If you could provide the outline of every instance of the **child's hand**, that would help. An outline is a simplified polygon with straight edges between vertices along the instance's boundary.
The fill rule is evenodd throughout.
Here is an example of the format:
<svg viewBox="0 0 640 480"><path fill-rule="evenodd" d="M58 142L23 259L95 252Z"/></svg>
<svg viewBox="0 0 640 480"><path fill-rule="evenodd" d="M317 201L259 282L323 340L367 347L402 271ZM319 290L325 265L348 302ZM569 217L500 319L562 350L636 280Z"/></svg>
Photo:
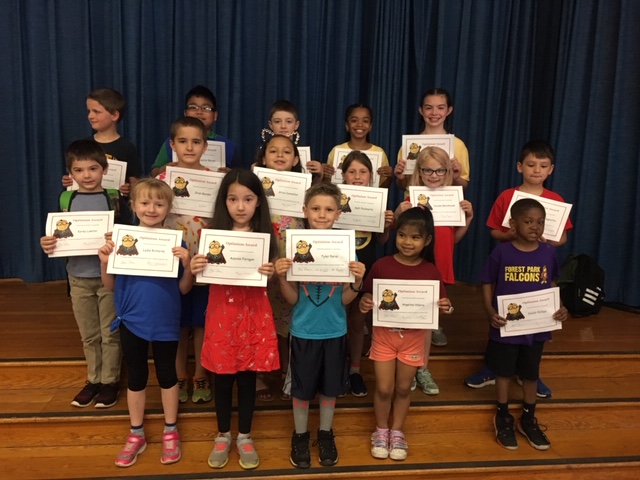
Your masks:
<svg viewBox="0 0 640 480"><path fill-rule="evenodd" d="M448 314L452 314L454 310L451 302L449 298L445 298L438 299L437 304L442 313Z"/></svg>
<svg viewBox="0 0 640 480"><path fill-rule="evenodd" d="M354 261L349 261L349 271L354 275L355 279L355 285L360 284L363 278L366 271L366 266L362 262Z"/></svg>
<svg viewBox="0 0 640 480"><path fill-rule="evenodd" d="M274 263L269 262L262 265L258 268L258 272L270 278L272 277L275 272L275 268Z"/></svg>
<svg viewBox="0 0 640 480"><path fill-rule="evenodd" d="M385 222L384 223L384 229L386 230L390 228L393 224L395 219L393 211L389 210L385 210L384 215Z"/></svg>
<svg viewBox="0 0 640 480"><path fill-rule="evenodd" d="M554 320L563 322L567 320L568 318L568 310L563 305L560 309L553 314L553 318Z"/></svg>
<svg viewBox="0 0 640 480"><path fill-rule="evenodd" d="M315 160L309 160L306 165L306 168L309 173L316 174L321 174L323 173L323 169L322 165L319 161Z"/></svg>
<svg viewBox="0 0 640 480"><path fill-rule="evenodd" d="M190 267L191 272L195 275L195 274L200 273L204 270L207 264L207 259L205 255L201 254L195 254L191 260Z"/></svg>
<svg viewBox="0 0 640 480"><path fill-rule="evenodd" d="M62 178L62 184L65 189L72 186L73 184L73 180L71 176L69 175L63 175Z"/></svg>
<svg viewBox="0 0 640 480"><path fill-rule="evenodd" d="M452 173L453 175L452 177L454 181L458 179L460 177L461 173L461 166L459 162L455 156L451 160Z"/></svg>
<svg viewBox="0 0 640 480"><path fill-rule="evenodd" d="M106 243L98 250L98 255L101 263L104 264L108 263L109 257L115 248L115 244L111 239L107 239Z"/></svg>
<svg viewBox="0 0 640 480"><path fill-rule="evenodd" d="M228 167L224 166L218 168L217 171L221 173L226 173L232 170Z"/></svg>
<svg viewBox="0 0 640 480"><path fill-rule="evenodd" d="M361 298L359 304L359 308L361 312L361 313L365 314L372 310L374 306L372 295L368 293L365 293Z"/></svg>
<svg viewBox="0 0 640 480"><path fill-rule="evenodd" d="M499 328L506 325L508 321L504 318L499 316L497 312L496 313L495 310L490 314L488 315L488 319L490 324L495 328Z"/></svg>
<svg viewBox="0 0 640 480"><path fill-rule="evenodd" d="M286 279L286 275L287 271L291 268L292 264L292 260L288 258L281 258L275 261L275 270L278 276L282 279Z"/></svg>
<svg viewBox="0 0 640 480"><path fill-rule="evenodd" d="M409 201L404 201L399 204L394 213L394 218L397 219L400 215L400 214L409 209L413 207Z"/></svg>
<svg viewBox="0 0 640 480"><path fill-rule="evenodd" d="M41 247L45 254L52 254L55 249L56 244L57 242L57 238L53 236L45 236L41 237L40 242Z"/></svg>
<svg viewBox="0 0 640 480"><path fill-rule="evenodd" d="M465 214L466 219L472 219L473 217L473 208L471 203L467 200L463 200L460 202L460 206Z"/></svg>
<svg viewBox="0 0 640 480"><path fill-rule="evenodd" d="M326 179L330 179L335 173L335 168L331 165L327 163L323 163L325 164L322 164L323 175Z"/></svg>
<svg viewBox="0 0 640 480"><path fill-rule="evenodd" d="M129 183L125 183L119 187L119 190L122 196L128 197L130 193L131 189L131 184Z"/></svg>
<svg viewBox="0 0 640 480"><path fill-rule="evenodd" d="M406 161L405 159L401 159L399 160L398 160L397 164L394 170L395 177L401 180L405 178L404 172L406 165Z"/></svg>
<svg viewBox="0 0 640 480"><path fill-rule="evenodd" d="M112 239L112 233L114 232L107 232L104 234L105 240L106 241L111 241Z"/></svg>
<svg viewBox="0 0 640 480"><path fill-rule="evenodd" d="M382 166L378 168L377 173L382 177L389 178L393 176L393 170L390 166L386 165L388 166Z"/></svg>
<svg viewBox="0 0 640 480"><path fill-rule="evenodd" d="M185 248L181 246L177 246L172 248L172 252L175 257L179 258L183 266L186 270L190 270L190 258L189 251Z"/></svg>

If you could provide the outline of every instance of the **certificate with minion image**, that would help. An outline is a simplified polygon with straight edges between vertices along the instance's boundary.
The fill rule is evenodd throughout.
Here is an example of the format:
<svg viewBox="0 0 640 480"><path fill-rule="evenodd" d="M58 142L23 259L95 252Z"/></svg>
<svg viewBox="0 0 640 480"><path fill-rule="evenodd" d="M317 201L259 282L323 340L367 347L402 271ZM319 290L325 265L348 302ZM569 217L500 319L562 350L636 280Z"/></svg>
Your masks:
<svg viewBox="0 0 640 480"><path fill-rule="evenodd" d="M497 296L498 315L507 320L506 326L500 327L500 336L504 337L533 334L562 329L562 322L553 319L553 315L561 306L559 288L554 287L546 289L525 293ZM538 273L544 278L545 272ZM539 269L541 267L530 267ZM528 272L534 274L538 272Z"/></svg>
<svg viewBox="0 0 640 480"><path fill-rule="evenodd" d="M436 280L407 280L373 279L373 289L372 293L374 305L373 310L373 326L404 329L437 329L439 321L439 311L437 303L440 293L440 282Z"/></svg>
<svg viewBox="0 0 640 480"><path fill-rule="evenodd" d="M255 167L253 171L260 179L266 196L268 201L271 214L282 215L298 218L304 218L303 210L304 198L306 191L311 185L312 179L312 175L308 173L302 173L282 171L259 167Z"/></svg>
<svg viewBox="0 0 640 480"><path fill-rule="evenodd" d="M47 256L52 257L62 257L92 255L97 255L99 248L105 244L105 234L112 231L114 226L114 211L99 211L93 212L86 211L78 212L48 213L45 228L45 234L57 238L54 251Z"/></svg>
<svg viewBox="0 0 640 480"><path fill-rule="evenodd" d="M422 149L431 146L435 146L443 149L452 159L454 155L454 144L455 136L451 134L434 135L429 134L425 135L402 135L402 150L406 163L404 171L404 175L410 175L414 172L417 158Z"/></svg>
<svg viewBox="0 0 640 480"><path fill-rule="evenodd" d="M331 182L337 185L340 185L344 183L342 171L342 165L347 155L353 151L352 149L344 148L336 148L334 152L334 163L335 173L331 178ZM379 152L361 151L370 159L372 166L372 173L369 186L373 186L377 187L379 185L380 177L377 172L381 165L383 153Z"/></svg>
<svg viewBox="0 0 640 480"><path fill-rule="evenodd" d="M371 187L342 184L339 187L341 191L341 200L340 205L341 213L339 218L334 224L334 228L383 233L384 229L385 221L384 215L387 204L388 189L384 188Z"/></svg>
<svg viewBox="0 0 640 480"><path fill-rule="evenodd" d="M466 222L465 214L460 205L460 201L464 200L463 190L461 186L446 186L435 188L430 188L422 186L409 186L410 201L413 206L421 206L431 212L433 216L435 226L465 226Z"/></svg>
<svg viewBox="0 0 640 480"><path fill-rule="evenodd" d="M119 190L120 186L127 183L126 173L127 167L127 162L111 159L107 159L108 167L102 179L102 187L106 189L112 189ZM73 179L73 184L66 190L77 190L79 187L77 183Z"/></svg>
<svg viewBox="0 0 640 480"><path fill-rule="evenodd" d="M181 246L183 234L182 230L175 230L159 228L140 227L116 224L113 229L112 240L115 244L114 250L109 257L107 265L107 273L112 274L174 278L178 277L180 260L173 253L172 249L177 246Z"/></svg>
<svg viewBox="0 0 640 480"><path fill-rule="evenodd" d="M264 264L269 263L270 235L265 233L241 232L223 230L203 229L201 233L198 253L206 256L207 264L204 270L196 275L196 281L201 283L261 287L266 287L268 277L258 272L258 268Z"/></svg>
<svg viewBox="0 0 640 480"><path fill-rule="evenodd" d="M286 236L285 257L292 259L292 266L287 272L287 281L324 282L346 283L355 281L355 277L349 270L349 261L356 261L355 248L355 230L321 230L289 229L284 232Z"/></svg>
<svg viewBox="0 0 640 480"><path fill-rule="evenodd" d="M207 148L200 159L200 163L212 171L217 172L218 169L226 166L226 146L224 142L209 140L207 142ZM172 162L177 163L177 156L174 150L172 156Z"/></svg>
<svg viewBox="0 0 640 480"><path fill-rule="evenodd" d="M190 169L167 166L166 171L165 181L172 189L175 196L172 211L174 213L186 215L199 216L209 218L213 217L214 205L220 185L225 174L220 172Z"/></svg>

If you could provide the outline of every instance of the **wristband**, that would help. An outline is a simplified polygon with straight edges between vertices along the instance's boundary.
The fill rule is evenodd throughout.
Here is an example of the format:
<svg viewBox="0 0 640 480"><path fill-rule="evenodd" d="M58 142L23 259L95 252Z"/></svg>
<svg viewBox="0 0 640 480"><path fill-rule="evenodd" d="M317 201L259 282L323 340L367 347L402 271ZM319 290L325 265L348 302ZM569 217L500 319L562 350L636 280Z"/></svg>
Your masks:
<svg viewBox="0 0 640 480"><path fill-rule="evenodd" d="M356 287L355 289L352 283L349 284L351 290L354 292L359 293L362 291L363 284L361 282L360 288L356 289Z"/></svg>

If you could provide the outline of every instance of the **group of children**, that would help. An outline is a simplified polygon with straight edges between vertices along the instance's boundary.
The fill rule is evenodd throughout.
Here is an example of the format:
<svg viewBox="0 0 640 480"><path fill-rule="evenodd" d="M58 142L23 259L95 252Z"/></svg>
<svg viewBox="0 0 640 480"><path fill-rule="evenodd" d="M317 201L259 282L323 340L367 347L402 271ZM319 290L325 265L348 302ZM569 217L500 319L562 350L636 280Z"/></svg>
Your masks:
<svg viewBox="0 0 640 480"><path fill-rule="evenodd" d="M183 230L183 246L172 249L181 266L176 279L107 274L106 264L115 247L109 232L97 255L70 257L67 266L73 310L81 335L88 371L87 383L71 402L77 407L110 407L118 401L121 356L125 357L130 432L115 464L129 468L147 447L143 425L148 375L147 354L151 344L165 419L161 463L174 463L181 459L180 436L177 429L178 404L188 401L187 356L189 338L193 338L195 361L192 402L208 402L214 395L218 432L208 462L213 469L226 466L231 448L232 389L237 386L238 424L236 447L242 468L253 469L260 465L251 433L256 399L269 401L273 397L261 374L280 371L283 399L291 399L294 419L290 461L297 468L310 467L309 403L319 394L319 427L316 438L320 465L331 466L339 461L332 428L336 399L349 391L355 396L367 396L367 387L360 372L366 318L376 306L372 295L373 279L432 280L440 281L438 308L444 315L454 312L444 284L453 284L453 248L465 235L474 216L470 201L460 201L466 224L460 227L435 226L430 210L409 202L408 186L438 187L469 184L469 156L463 142L456 137L453 158L437 146L421 149L413 174L405 175L406 157L401 148L395 168L391 167L384 151L369 141L374 112L364 104L349 105L345 113L346 143L336 146L354 150L337 166L333 149L326 163L309 159L304 169L313 175L313 185L307 190L299 218L271 214L262 183L252 171L235 167L238 161L234 143L212 130L218 114L214 95L205 87L197 86L186 95L184 116L175 121L152 169L153 178L143 178L136 150L116 133L124 108L124 98L112 89L95 90L86 98L94 137L73 142L66 152L67 172L62 185L78 184L69 201L59 202L62 211L116 211L117 222ZM534 416L542 349L550 333L501 338L498 328L507 322L497 314L496 295L550 289L559 271L553 243L543 239L545 208L534 199L519 200L512 206L509 229L501 226L515 188L501 194L486 225L500 243L482 270L483 300L490 325L485 368L497 385L496 439L504 448L517 449L516 427L535 448L545 450L550 444ZM287 281L292 259L285 256L286 229L332 229L341 214L341 189L329 181L339 167L345 184L370 186L375 171L366 152L382 152L379 187L388 187L395 178L398 188L407 189L404 201L393 211L384 211L384 233L356 232L357 261L348 262L354 283ZM409 446L402 431L410 406L410 393L418 384L426 395L440 392L428 369L429 347L448 343L443 331L373 327L370 354L376 377L374 401L376 428L371 438L371 454L376 458L406 459ZM202 228L269 234L271 239L269 261L257 269L270 279L267 287L195 284L195 276L206 268L207 258L197 252ZM166 165L206 171L200 160L211 138L226 143L226 161L212 219L172 213L173 191L164 181ZM289 101L275 102L254 165L279 171L301 172L297 111ZM523 175L522 191L547 198L562 199L542 186L553 169L554 152L546 142L536 141L524 145L517 168ZM445 134L445 123L454 109L447 91L433 88L422 96L419 109L422 134ZM118 193L101 187L109 158L127 161L127 180ZM517 424L508 409L508 385L515 374L523 384L523 416ZM546 278L509 280L505 273L515 266L545 268ZM379 259L375 248L388 240L394 230L396 253ZM44 253L53 253L58 239L53 235L40 238ZM563 306L553 316L563 322L568 315Z"/></svg>

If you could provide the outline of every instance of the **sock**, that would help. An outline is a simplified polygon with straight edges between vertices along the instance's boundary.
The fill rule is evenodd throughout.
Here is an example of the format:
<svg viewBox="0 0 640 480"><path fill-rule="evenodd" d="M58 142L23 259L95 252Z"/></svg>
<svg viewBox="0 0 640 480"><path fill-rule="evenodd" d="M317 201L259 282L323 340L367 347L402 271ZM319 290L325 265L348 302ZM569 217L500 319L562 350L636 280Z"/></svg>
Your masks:
<svg viewBox="0 0 640 480"><path fill-rule="evenodd" d="M509 410L508 403L502 403L498 402L497 405L497 415L501 417L505 417L509 415Z"/></svg>
<svg viewBox="0 0 640 480"><path fill-rule="evenodd" d="M163 433L169 433L177 431L177 423L168 424L170 423L165 423L164 429Z"/></svg>
<svg viewBox="0 0 640 480"><path fill-rule="evenodd" d="M358 363L357 365L351 364L349 372L350 375L354 373L360 373L360 366Z"/></svg>
<svg viewBox="0 0 640 480"><path fill-rule="evenodd" d="M383 434L387 434L389 433L389 429L388 428L384 428L376 427L376 432L379 433Z"/></svg>
<svg viewBox="0 0 640 480"><path fill-rule="evenodd" d="M307 432L308 415L309 407L309 401L301 400L294 397L293 400L293 408L294 422L295 430L297 434L303 434Z"/></svg>
<svg viewBox="0 0 640 480"><path fill-rule="evenodd" d="M332 427L334 415L336 399L335 397L328 397L320 394L319 404L320 402L320 422L319 429L325 431L330 431Z"/></svg>
<svg viewBox="0 0 640 480"><path fill-rule="evenodd" d="M130 428L130 432L134 435L142 437L145 437L144 429L142 424L138 426L133 426L133 424Z"/></svg>
<svg viewBox="0 0 640 480"><path fill-rule="evenodd" d="M536 405L535 403L533 404L523 403L522 418L524 420L531 420L534 418L535 414Z"/></svg>
<svg viewBox="0 0 640 480"><path fill-rule="evenodd" d="M239 433L237 437L237 440L238 442L246 438L248 438L250 437L250 433L243 434Z"/></svg>

